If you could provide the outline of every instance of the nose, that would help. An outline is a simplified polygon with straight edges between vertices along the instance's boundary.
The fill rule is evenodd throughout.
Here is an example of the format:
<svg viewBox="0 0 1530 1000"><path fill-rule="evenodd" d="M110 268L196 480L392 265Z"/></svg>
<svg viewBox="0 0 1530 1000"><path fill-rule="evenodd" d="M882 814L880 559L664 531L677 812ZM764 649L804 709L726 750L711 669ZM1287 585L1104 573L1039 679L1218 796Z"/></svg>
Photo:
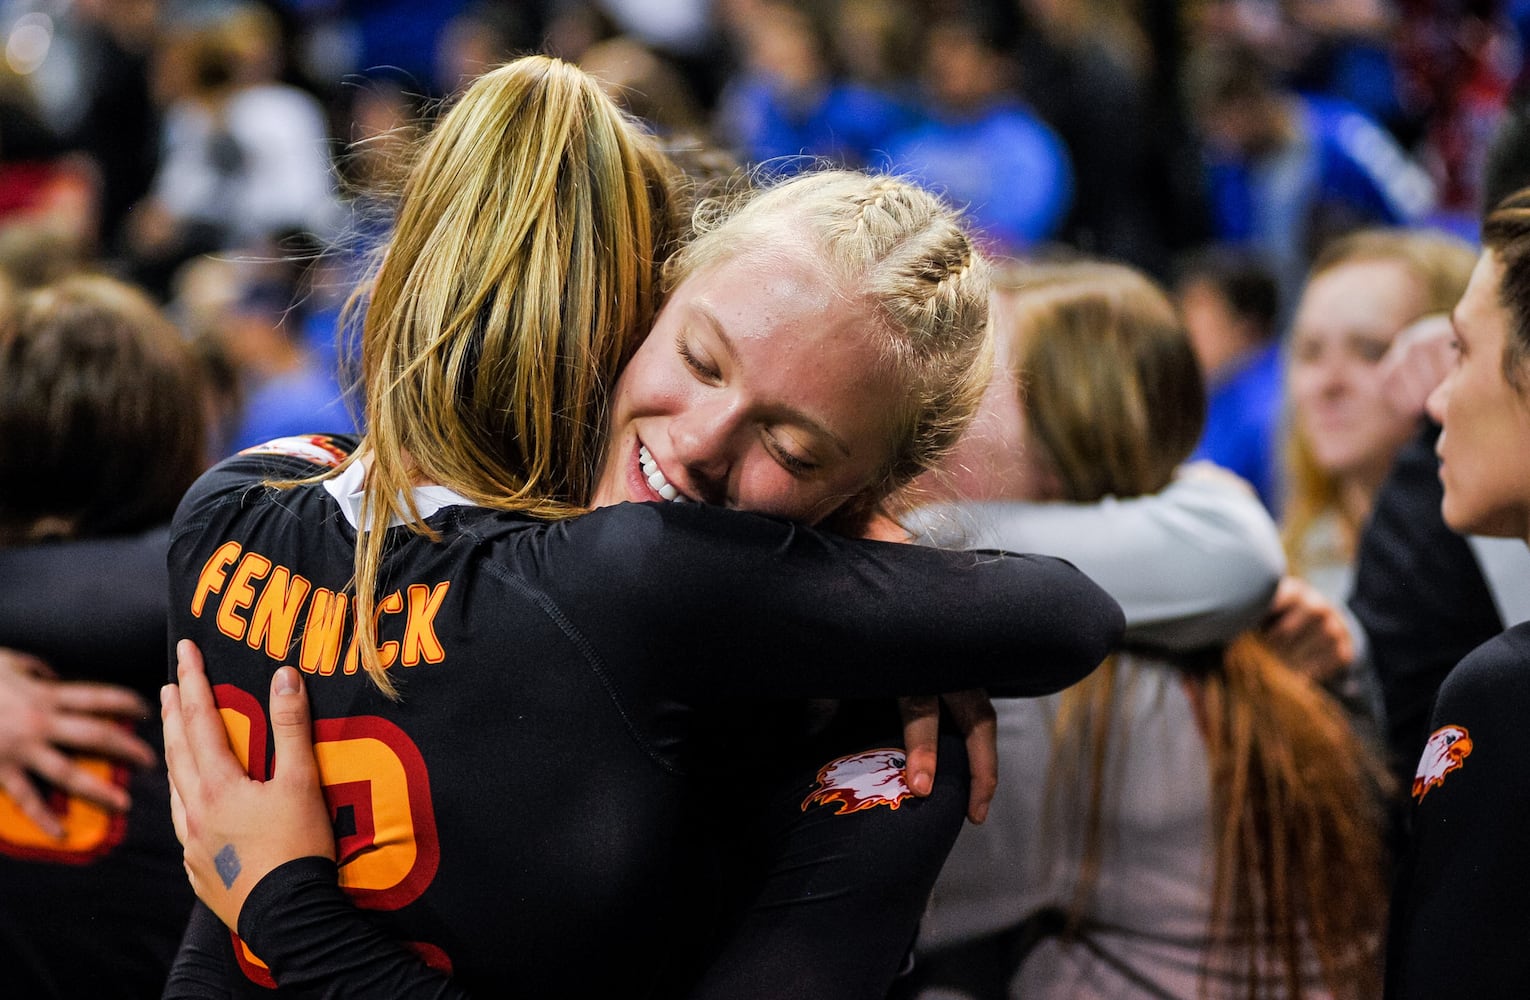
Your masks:
<svg viewBox="0 0 1530 1000"><path fill-rule="evenodd" d="M1343 394L1349 388L1351 371L1344 360L1330 355L1320 360L1316 365L1317 384L1321 395L1328 398Z"/></svg>
<svg viewBox="0 0 1530 1000"><path fill-rule="evenodd" d="M695 403L671 420L668 431L674 457L685 467L691 489L699 494L697 498L709 503L722 503L726 500L729 476L737 456L737 444L741 423L739 408L723 398L711 401Z"/></svg>
<svg viewBox="0 0 1530 1000"><path fill-rule="evenodd" d="M1426 410L1430 418L1435 422L1443 426L1446 408L1448 404L1453 380L1453 376L1448 375L1430 393L1426 401Z"/></svg>

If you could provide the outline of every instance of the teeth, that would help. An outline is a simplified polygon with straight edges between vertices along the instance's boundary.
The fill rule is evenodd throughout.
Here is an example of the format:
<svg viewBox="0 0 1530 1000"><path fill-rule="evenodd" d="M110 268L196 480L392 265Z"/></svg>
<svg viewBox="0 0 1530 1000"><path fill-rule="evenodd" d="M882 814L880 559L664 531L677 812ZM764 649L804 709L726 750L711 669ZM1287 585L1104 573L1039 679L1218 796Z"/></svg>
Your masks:
<svg viewBox="0 0 1530 1000"><path fill-rule="evenodd" d="M682 503L686 502L686 498L681 495L676 487L668 483L645 445L640 445L639 454L640 466L649 485L666 501Z"/></svg>

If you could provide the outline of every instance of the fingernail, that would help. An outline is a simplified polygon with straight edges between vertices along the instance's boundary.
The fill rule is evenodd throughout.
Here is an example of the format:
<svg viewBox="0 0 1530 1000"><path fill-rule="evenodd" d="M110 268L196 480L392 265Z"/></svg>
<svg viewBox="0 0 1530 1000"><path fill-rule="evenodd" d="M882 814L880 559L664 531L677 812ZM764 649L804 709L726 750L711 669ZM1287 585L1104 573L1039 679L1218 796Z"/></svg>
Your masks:
<svg viewBox="0 0 1530 1000"><path fill-rule="evenodd" d="M924 772L915 775L912 783L915 794L919 796L926 796L930 793L932 786L932 776Z"/></svg>
<svg viewBox="0 0 1530 1000"><path fill-rule="evenodd" d="M987 804L978 806L975 810L972 818L973 824L982 824L987 818L989 808Z"/></svg>
<svg viewBox="0 0 1530 1000"><path fill-rule="evenodd" d="M282 667L276 672L273 692L279 695L296 694L299 690L299 684L297 672L290 667Z"/></svg>

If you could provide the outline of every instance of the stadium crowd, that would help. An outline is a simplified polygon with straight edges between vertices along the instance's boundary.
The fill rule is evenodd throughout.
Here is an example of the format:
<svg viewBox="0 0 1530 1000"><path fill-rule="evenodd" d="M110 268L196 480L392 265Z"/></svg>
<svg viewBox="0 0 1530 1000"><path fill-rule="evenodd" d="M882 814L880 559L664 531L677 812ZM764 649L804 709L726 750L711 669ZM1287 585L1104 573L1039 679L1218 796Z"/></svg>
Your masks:
<svg viewBox="0 0 1530 1000"><path fill-rule="evenodd" d="M1522 997L1530 993L1529 797L1516 722L1530 692L1530 260L1530 4L1522 0L372 0L0 0L0 992L19 997L486 996L553 983L655 996L985 998ZM685 782L646 785L590 734L588 763L520 733L502 752L528 754L526 788L483 780L464 748L497 726L581 733L586 722L488 702L419 723L434 617L541 657L525 623L402 579L468 538L450 583L525 572L594 662L631 738ZM707 567L686 600L736 608L711 670L772 677L753 619L818 631L779 642L800 660L767 684L659 680L597 646L603 629L688 637L685 613L622 591L624 559L644 569ZM485 824L517 824L518 863L532 881L471 891L474 882L411 838L408 871L389 882L391 823L440 822L443 858L480 781ZM222 521L220 491L275 496L273 509L342 536L332 592L303 560L334 541ZM881 554L888 543L1054 555L1079 568L979 563L994 591L964 598L954 554ZM759 511L748 520L669 510L654 554L611 504L679 499ZM626 783L608 819L541 793L543 767L567 784ZM877 796L833 786L835 766L902 740ZM228 638L285 664L272 688L240 686L214 644ZM494 532L449 511L554 526L506 571ZM318 693L338 667L376 701L359 731ZM674 842L633 885L614 861L643 830ZM709 814L696 795L744 772L756 799ZM575 577L608 585L609 604L568 612ZM434 777L398 820L384 786L417 777ZM627 802L639 791L681 803L671 827ZM661 336L685 380L722 392L703 406L657 358ZM530 118L567 88L587 117ZM336 748L360 734L390 748L386 764ZM213 795L218 768L272 780ZM561 957L587 940L612 942L582 970ZM803 538L835 561L791 562ZM293 543L286 565L246 546ZM1027 601L1002 628L996 594Z"/></svg>

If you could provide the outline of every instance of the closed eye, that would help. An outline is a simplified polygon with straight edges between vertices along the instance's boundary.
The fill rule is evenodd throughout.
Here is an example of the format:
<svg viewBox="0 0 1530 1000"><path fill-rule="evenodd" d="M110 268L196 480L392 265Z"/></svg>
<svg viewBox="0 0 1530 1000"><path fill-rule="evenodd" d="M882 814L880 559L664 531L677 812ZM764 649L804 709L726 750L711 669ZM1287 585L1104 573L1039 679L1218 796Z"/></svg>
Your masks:
<svg viewBox="0 0 1530 1000"><path fill-rule="evenodd" d="M682 335L677 341L677 349L684 362L692 371L698 377L707 382L715 383L721 379L721 372L712 362L697 355L692 349L687 339Z"/></svg>
<svg viewBox="0 0 1530 1000"><path fill-rule="evenodd" d="M801 477L807 476L819 468L819 464L794 453L781 443L779 439L769 435L768 440L768 449L779 464L794 476Z"/></svg>

